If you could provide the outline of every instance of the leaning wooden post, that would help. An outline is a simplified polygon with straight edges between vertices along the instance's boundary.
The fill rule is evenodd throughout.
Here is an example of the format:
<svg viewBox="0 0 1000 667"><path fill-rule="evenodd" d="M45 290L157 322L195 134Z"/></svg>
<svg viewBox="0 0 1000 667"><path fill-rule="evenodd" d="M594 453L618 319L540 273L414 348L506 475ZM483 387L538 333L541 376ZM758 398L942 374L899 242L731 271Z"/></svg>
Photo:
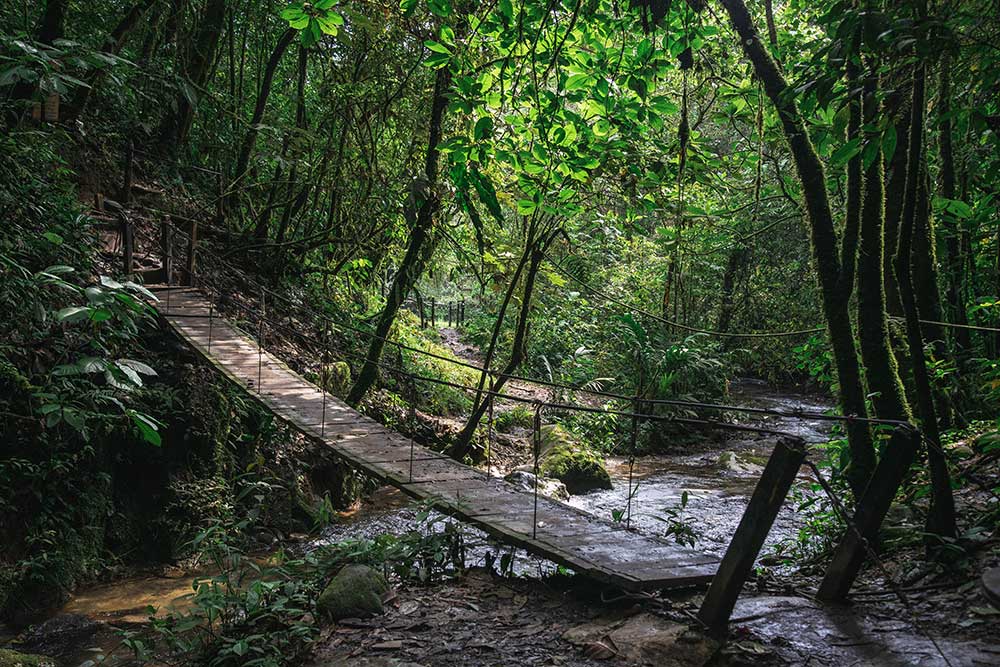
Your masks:
<svg viewBox="0 0 1000 667"><path fill-rule="evenodd" d="M916 455L921 435L917 428L908 425L897 427L889 441L888 445L876 468L865 492L857 504L857 509L831 560L817 593L817 598L826 601L842 600L849 592L871 547L869 541L874 540L898 490Z"/></svg>
<svg viewBox="0 0 1000 667"><path fill-rule="evenodd" d="M126 143L125 152L125 161L123 179L122 205L128 209L132 201L132 192L134 165L134 149L132 141L130 140Z"/></svg>
<svg viewBox="0 0 1000 667"><path fill-rule="evenodd" d="M186 267L187 281L188 286L193 287L195 284L196 258L198 235L198 224L197 220L192 219L189 224L189 236L187 250L187 263Z"/></svg>
<svg viewBox="0 0 1000 667"><path fill-rule="evenodd" d="M712 630L724 630L743 586L753 567L760 550L805 458L805 444L801 439L781 438L777 442L756 486L747 508L713 579L698 614L698 618Z"/></svg>

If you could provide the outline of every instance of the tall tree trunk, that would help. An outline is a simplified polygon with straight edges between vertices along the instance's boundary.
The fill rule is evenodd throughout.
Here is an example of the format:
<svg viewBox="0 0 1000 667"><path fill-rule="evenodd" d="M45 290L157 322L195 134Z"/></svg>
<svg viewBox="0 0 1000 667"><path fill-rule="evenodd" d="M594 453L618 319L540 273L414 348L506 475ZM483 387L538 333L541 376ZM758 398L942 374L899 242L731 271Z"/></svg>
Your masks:
<svg viewBox="0 0 1000 667"><path fill-rule="evenodd" d="M526 357L526 347L534 286L539 268L556 233L548 233L530 241L526 247L528 259L524 274L524 281L515 332L508 361L489 386L489 394L481 401L478 392L476 403L465 426L456 438L450 454L457 459L461 459L470 454L472 449L472 441L476 430L491 402L495 400L495 394L501 392L508 380L508 376L518 370ZM479 390L482 391L482 377ZM503 322L498 318L497 325Z"/></svg>
<svg viewBox="0 0 1000 667"><path fill-rule="evenodd" d="M69 0L47 0L43 11L35 28L35 40L43 44L52 45L54 41L63 37L65 28L66 14L68 10ZM31 99L37 88L36 82L20 81L11 88L10 101L15 102L23 102ZM16 123L24 107L20 109L15 109L8 119L11 124Z"/></svg>
<svg viewBox="0 0 1000 667"><path fill-rule="evenodd" d="M907 163L907 148L909 137L910 115L909 99L904 98L899 101L895 124L897 141L895 150L887 165L888 169L885 198L884 264L885 268L883 283L885 288L886 306L890 316L902 316L903 312L897 279L893 267L893 260L898 244L898 233L905 195Z"/></svg>
<svg viewBox="0 0 1000 667"><path fill-rule="evenodd" d="M269 57L264 71L262 84L256 100L255 107L242 142L233 174L233 182L238 183L243 177L247 169L251 155L253 151L271 90L274 76L278 65L287 48L295 37L298 31L288 28L279 38Z"/></svg>
<svg viewBox="0 0 1000 667"><path fill-rule="evenodd" d="M305 195L301 191L298 197L291 197L296 187L300 159L302 155L301 148L296 148L293 155L293 161L286 193L286 205L280 221L276 240L279 244L284 242L294 210ZM308 51L300 45L297 66L296 105L295 121L296 133L301 136L306 127L305 89L308 55ZM296 141L296 146L301 145ZM306 195L308 190L303 191Z"/></svg>
<svg viewBox="0 0 1000 667"><path fill-rule="evenodd" d="M414 225L406 252L399 270L396 274L385 305L380 316L363 365L358 377L347 398L348 404L357 405L375 381L383 347L399 308L421 275L434 247L434 219L440 207L439 198L435 191L438 179L439 161L438 145L441 138L443 120L447 104L447 92L450 86L450 74L447 67L441 67L436 73L432 99L424 174L423 178L415 180L411 193L412 199L407 208L416 210Z"/></svg>
<svg viewBox="0 0 1000 667"><path fill-rule="evenodd" d="M840 389L840 406L844 414L865 417L867 413L854 334L848 305L850 294L841 290L841 263L833 217L826 190L824 169L814 149L805 126L783 77L761 41L743 0L721 0L740 38L742 47L777 111L802 184L811 228L812 248L822 294L824 311L836 364ZM855 420L848 423L851 463L847 473L852 488L860 497L875 466L875 455L871 432L867 423Z"/></svg>
<svg viewBox="0 0 1000 667"><path fill-rule="evenodd" d="M946 51L941 59L940 72L938 113L939 119L939 139L941 170L941 197L950 200L955 199L955 168L953 148L951 112L951 57ZM967 313L964 298L964 266L960 249L961 232L959 220L953 216L946 219L949 227L945 242L948 262L946 299L948 304L950 322L962 325L968 325ZM973 349L969 329L959 328L954 331L954 340L960 354L966 354Z"/></svg>
<svg viewBox="0 0 1000 667"><path fill-rule="evenodd" d="M954 506L947 464L941 451L937 416L924 355L920 316L913 278L914 242L918 226L920 191L926 176L923 172L923 135L926 69L920 62L914 68L908 148L906 188L897 250L894 262L905 314L907 337L917 398L917 405L925 438L929 444L927 450L932 482L931 506L927 519L927 532L946 537L954 537L956 533Z"/></svg>
<svg viewBox="0 0 1000 667"><path fill-rule="evenodd" d="M911 416L895 356L890 343L883 281L884 263L884 229L883 155L880 149L866 171L861 224L860 249L857 268L858 274L857 306L860 349L865 368L865 375L876 415L880 418L910 421ZM875 127L879 103L877 97L878 79L874 70L868 74L864 86L864 127ZM880 145L880 133L868 132L867 141Z"/></svg>
<svg viewBox="0 0 1000 667"><path fill-rule="evenodd" d="M186 142L194 117L196 100L200 97L211 72L219 42L225 24L226 8L226 0L207 0L204 11L199 19L190 49L185 51L183 75L189 88L188 92L180 91L175 100L176 110L165 117L160 127L159 144L162 150L171 152ZM194 97L194 103L188 96Z"/></svg>
<svg viewBox="0 0 1000 667"><path fill-rule="evenodd" d="M112 30L105 41L102 52L112 55L117 55L124 46L128 37L151 6L155 4L156 0L140 0L129 9ZM85 110L93 91L101 81L105 72L104 68L95 71L87 77L88 86L80 86L70 105L72 117L79 117Z"/></svg>

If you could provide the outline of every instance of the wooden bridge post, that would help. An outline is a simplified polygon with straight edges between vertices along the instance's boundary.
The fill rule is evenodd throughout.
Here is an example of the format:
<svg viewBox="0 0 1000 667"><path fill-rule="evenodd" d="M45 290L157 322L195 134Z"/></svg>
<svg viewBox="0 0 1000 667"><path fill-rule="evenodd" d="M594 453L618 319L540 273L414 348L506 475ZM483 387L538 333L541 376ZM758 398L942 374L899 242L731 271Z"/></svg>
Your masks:
<svg viewBox="0 0 1000 667"><path fill-rule="evenodd" d="M164 284L169 287L172 283L173 267L173 231L170 219L166 219L161 222L162 267L164 272Z"/></svg>
<svg viewBox="0 0 1000 667"><path fill-rule="evenodd" d="M698 618L712 630L724 630L743 586L752 569L758 554L805 458L805 443L799 439L781 438L777 442L753 493L752 497L699 610Z"/></svg>
<svg viewBox="0 0 1000 667"><path fill-rule="evenodd" d="M216 183L217 193L215 217L215 224L221 228L225 221L225 201L226 197L222 167L220 166L216 176Z"/></svg>
<svg viewBox="0 0 1000 667"><path fill-rule="evenodd" d="M258 357L257 380L257 388L258 396L262 395L262 353L264 330L264 320L266 316L266 295L263 289L261 291L261 312L259 317L258 340Z"/></svg>
<svg viewBox="0 0 1000 667"><path fill-rule="evenodd" d="M490 393L486 399L488 403L487 436L487 447L486 451L487 469L486 473L487 479L491 476L491 461L494 432L494 396ZM489 375L489 388L495 387L495 381L491 372Z"/></svg>
<svg viewBox="0 0 1000 667"><path fill-rule="evenodd" d="M540 472L539 467L539 463L541 444L541 419L542 405L539 401L536 406L534 418L533 449L534 467L533 465L534 478L533 503L532 539L536 539L537 535L537 515L538 501L539 479Z"/></svg>
<svg viewBox="0 0 1000 667"><path fill-rule="evenodd" d="M921 434L917 429L900 426L893 433L886 450L881 458L848 526L836 549L816 595L820 600L833 601L846 597L852 586L870 548L869 541L877 538L878 529L889 510L893 499L912 463L919 446Z"/></svg>
<svg viewBox="0 0 1000 667"><path fill-rule="evenodd" d="M452 303L450 300L448 303L448 313L447 317L448 327L450 328L452 325Z"/></svg>
<svg viewBox="0 0 1000 667"><path fill-rule="evenodd" d="M125 208L129 207L132 201L132 192L134 165L134 149L132 141L130 140L126 143L125 150L125 159L123 181L122 203Z"/></svg>
<svg viewBox="0 0 1000 667"><path fill-rule="evenodd" d="M189 236L187 250L187 262L186 266L187 282L187 286L195 287L196 258L198 235L198 224L196 220L192 219L189 224Z"/></svg>
<svg viewBox="0 0 1000 667"><path fill-rule="evenodd" d="M134 230L130 219L124 210L118 213L119 217L120 232L123 260L123 272L126 277L132 273L134 254Z"/></svg>
<svg viewBox="0 0 1000 667"><path fill-rule="evenodd" d="M410 449L409 458L409 470L408 479L411 484L413 480L413 470L414 454L416 431L416 402L417 398L416 381L414 377L410 376L409 381L410 406L409 407Z"/></svg>
<svg viewBox="0 0 1000 667"><path fill-rule="evenodd" d="M324 325L323 343L321 387L322 393L321 432L321 438L325 438L325 423L327 399L327 389L329 377L328 364L328 349L329 327L329 322L325 320Z"/></svg>
<svg viewBox="0 0 1000 667"><path fill-rule="evenodd" d="M434 297L431 300L431 327L436 329L436 303Z"/></svg>

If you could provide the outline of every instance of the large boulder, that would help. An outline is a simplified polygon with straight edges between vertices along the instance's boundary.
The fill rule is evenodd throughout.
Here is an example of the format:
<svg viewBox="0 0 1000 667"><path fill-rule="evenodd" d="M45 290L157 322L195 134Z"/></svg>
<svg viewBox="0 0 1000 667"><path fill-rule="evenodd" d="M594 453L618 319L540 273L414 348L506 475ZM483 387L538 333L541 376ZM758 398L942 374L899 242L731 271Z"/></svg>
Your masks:
<svg viewBox="0 0 1000 667"><path fill-rule="evenodd" d="M351 618L363 618L381 614L383 610L382 600L389 590L389 584L381 573L365 565L347 565L331 580L317 601L317 610L323 617L335 621Z"/></svg>
<svg viewBox="0 0 1000 667"><path fill-rule="evenodd" d="M574 441L569 434L560 425L547 425L542 428L541 442L542 448L539 470L543 477L550 477L562 481L570 494L579 494L598 489L609 489L613 488L610 476L605 466L603 457L596 451L580 443Z"/></svg>

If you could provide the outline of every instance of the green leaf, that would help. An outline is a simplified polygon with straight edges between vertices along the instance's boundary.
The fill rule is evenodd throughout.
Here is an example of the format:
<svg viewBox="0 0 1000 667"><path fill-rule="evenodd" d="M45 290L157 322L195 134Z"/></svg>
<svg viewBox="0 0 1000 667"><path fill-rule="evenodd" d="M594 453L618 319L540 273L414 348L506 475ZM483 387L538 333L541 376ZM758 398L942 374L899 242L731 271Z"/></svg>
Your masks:
<svg viewBox="0 0 1000 667"><path fill-rule="evenodd" d="M890 124L883 133L881 142L884 158L887 162L891 160L896 149L897 143L897 133L895 125Z"/></svg>
<svg viewBox="0 0 1000 667"><path fill-rule="evenodd" d="M593 84L594 80L589 74L576 74L568 77L565 82L564 86L565 90L570 91L583 89Z"/></svg>
<svg viewBox="0 0 1000 667"><path fill-rule="evenodd" d="M126 366L141 374L151 376L156 376L157 374L155 370L147 364L131 359L124 358L117 361L118 366Z"/></svg>
<svg viewBox="0 0 1000 667"><path fill-rule="evenodd" d="M54 245L61 245L64 240L62 236L53 232L45 232L42 234L43 238L44 238Z"/></svg>
<svg viewBox="0 0 1000 667"><path fill-rule="evenodd" d="M831 157L831 163L835 166L841 166L845 164L862 150L860 146L861 142L861 137L855 137L836 150Z"/></svg>
<svg viewBox="0 0 1000 667"><path fill-rule="evenodd" d="M303 14L302 16L289 20L290 27L297 30L301 30L309 25L310 21L309 17Z"/></svg>
<svg viewBox="0 0 1000 667"><path fill-rule="evenodd" d="M401 0L399 6L401 10L406 17L410 16L414 11L418 3L418 0Z"/></svg>
<svg viewBox="0 0 1000 667"><path fill-rule="evenodd" d="M442 44L438 42L431 40L427 40L424 42L424 46L433 52L441 54L446 54L450 56L452 52L449 48Z"/></svg>
<svg viewBox="0 0 1000 667"><path fill-rule="evenodd" d="M92 308L88 306L75 306L61 309L55 313L55 317L56 321L70 323L89 319Z"/></svg>
<svg viewBox="0 0 1000 667"><path fill-rule="evenodd" d="M128 415L144 440L148 443L158 447L162 445L162 439L158 431L159 424L149 416L129 409Z"/></svg>
<svg viewBox="0 0 1000 667"><path fill-rule="evenodd" d="M436 53L432 53L423 63L424 66L433 69L439 69L448 64L451 58L450 54Z"/></svg>
<svg viewBox="0 0 1000 667"><path fill-rule="evenodd" d="M493 124L493 119L487 115L486 117L480 118L476 123L474 129L474 138L478 141L488 137L492 134Z"/></svg>
<svg viewBox="0 0 1000 667"><path fill-rule="evenodd" d="M517 210L520 215L530 215L536 210L537 206L535 202L531 200L526 199L518 200L517 206Z"/></svg>
<svg viewBox="0 0 1000 667"><path fill-rule="evenodd" d="M287 21L292 21L297 20L306 15L301 6L297 5L293 5L284 9L279 16Z"/></svg>

